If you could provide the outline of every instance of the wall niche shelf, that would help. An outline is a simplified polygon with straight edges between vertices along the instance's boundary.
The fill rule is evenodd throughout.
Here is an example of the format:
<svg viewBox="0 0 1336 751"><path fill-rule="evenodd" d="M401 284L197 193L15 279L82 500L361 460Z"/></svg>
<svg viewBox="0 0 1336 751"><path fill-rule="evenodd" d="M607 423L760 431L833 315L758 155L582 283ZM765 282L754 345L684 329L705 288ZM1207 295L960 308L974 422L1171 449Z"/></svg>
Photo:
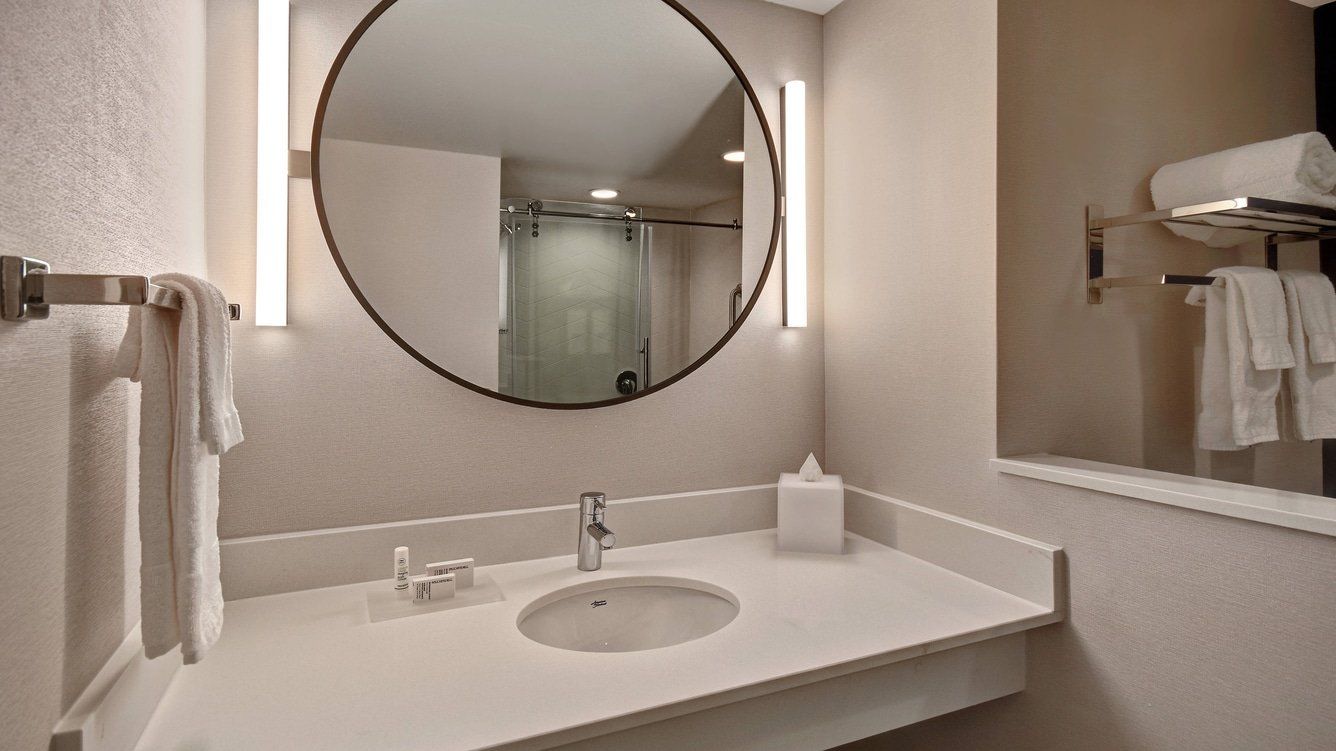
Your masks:
<svg viewBox="0 0 1336 751"><path fill-rule="evenodd" d="M1329 536L1336 537L1336 499L1237 483L1048 454L1032 454L992 459L993 467L1003 473L1224 516Z"/></svg>
<svg viewBox="0 0 1336 751"><path fill-rule="evenodd" d="M1255 232L1264 238L1266 267L1278 270L1278 249L1280 244L1336 238L1336 210L1316 206L1252 197L1243 197L1149 212L1105 218L1102 205L1086 206L1087 243L1086 250L1087 274L1087 303L1102 304L1103 289L1120 287L1176 285L1206 285L1215 283L1216 278L1211 276L1168 274L1119 277L1104 277L1104 230L1111 228L1158 222L1167 222Z"/></svg>

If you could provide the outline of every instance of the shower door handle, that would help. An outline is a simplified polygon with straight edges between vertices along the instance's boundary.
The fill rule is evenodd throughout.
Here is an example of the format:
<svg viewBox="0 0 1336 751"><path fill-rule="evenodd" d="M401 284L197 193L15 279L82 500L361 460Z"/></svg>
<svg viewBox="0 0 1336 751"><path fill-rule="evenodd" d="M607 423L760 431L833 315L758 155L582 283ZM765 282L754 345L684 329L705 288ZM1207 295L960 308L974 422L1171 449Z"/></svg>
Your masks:
<svg viewBox="0 0 1336 751"><path fill-rule="evenodd" d="M648 388L651 383L651 367L650 338L646 336L643 340L641 349L639 351L643 358L644 388Z"/></svg>
<svg viewBox="0 0 1336 751"><path fill-rule="evenodd" d="M741 302L743 291L741 282L731 291L729 300L730 312L730 327L736 323L738 318L738 309Z"/></svg>

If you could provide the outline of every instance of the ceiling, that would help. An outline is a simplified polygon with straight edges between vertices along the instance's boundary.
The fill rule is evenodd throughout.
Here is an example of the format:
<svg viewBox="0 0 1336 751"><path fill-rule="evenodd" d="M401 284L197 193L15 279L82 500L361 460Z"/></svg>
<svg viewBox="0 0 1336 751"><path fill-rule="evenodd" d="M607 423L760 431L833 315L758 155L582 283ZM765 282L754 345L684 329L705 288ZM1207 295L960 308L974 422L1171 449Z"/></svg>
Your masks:
<svg viewBox="0 0 1336 751"><path fill-rule="evenodd" d="M742 195L742 167L722 160L722 153L742 147L746 98L731 69L705 37L665 3L618 0L471 0L445 3L434 0L400 0L372 25L348 58L331 94L323 136L502 158L502 194L543 199L590 201L588 190L605 186L622 191L617 204L689 209Z"/></svg>
<svg viewBox="0 0 1336 751"><path fill-rule="evenodd" d="M796 8L823 15L831 10L843 0L766 0L769 2Z"/></svg>
<svg viewBox="0 0 1336 751"><path fill-rule="evenodd" d="M842 2L842 0L766 0L770 2L796 8L823 15L827 13ZM1316 7L1327 4L1336 0L1292 0L1300 4L1311 7Z"/></svg>
<svg viewBox="0 0 1336 751"><path fill-rule="evenodd" d="M770 2L796 8L823 15L827 13L842 2L842 0L766 0ZM1336 0L1292 0L1298 3L1310 7L1316 7L1327 4Z"/></svg>

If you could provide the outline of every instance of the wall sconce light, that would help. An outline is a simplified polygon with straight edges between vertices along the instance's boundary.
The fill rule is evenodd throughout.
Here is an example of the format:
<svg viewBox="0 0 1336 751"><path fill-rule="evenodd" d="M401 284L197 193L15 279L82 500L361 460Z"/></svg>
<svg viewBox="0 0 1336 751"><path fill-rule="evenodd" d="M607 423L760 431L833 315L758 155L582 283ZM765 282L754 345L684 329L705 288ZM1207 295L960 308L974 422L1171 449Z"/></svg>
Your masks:
<svg viewBox="0 0 1336 751"><path fill-rule="evenodd" d="M255 322L257 326L287 326L289 126L289 0L258 0L257 109L256 280Z"/></svg>
<svg viewBox="0 0 1336 751"><path fill-rule="evenodd" d="M801 81L790 81L781 90L784 212L783 227L784 252L783 257L783 284L784 288L783 327L806 327L808 318L807 274L807 193L805 82Z"/></svg>

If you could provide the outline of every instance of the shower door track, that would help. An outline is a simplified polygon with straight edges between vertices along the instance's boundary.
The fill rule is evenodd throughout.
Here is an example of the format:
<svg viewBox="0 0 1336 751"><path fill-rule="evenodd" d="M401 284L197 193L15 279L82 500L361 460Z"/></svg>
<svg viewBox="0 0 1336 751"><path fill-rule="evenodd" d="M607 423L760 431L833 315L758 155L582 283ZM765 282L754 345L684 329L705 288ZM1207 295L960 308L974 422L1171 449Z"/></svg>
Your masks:
<svg viewBox="0 0 1336 751"><path fill-rule="evenodd" d="M641 217L628 217L624 215L570 212L543 210L516 212L537 217L547 216L569 218L578 218L605 221L645 224L659 224L726 229L737 231L742 229L742 225L736 218L730 223L720 223ZM507 209L502 208L500 213L512 213Z"/></svg>

